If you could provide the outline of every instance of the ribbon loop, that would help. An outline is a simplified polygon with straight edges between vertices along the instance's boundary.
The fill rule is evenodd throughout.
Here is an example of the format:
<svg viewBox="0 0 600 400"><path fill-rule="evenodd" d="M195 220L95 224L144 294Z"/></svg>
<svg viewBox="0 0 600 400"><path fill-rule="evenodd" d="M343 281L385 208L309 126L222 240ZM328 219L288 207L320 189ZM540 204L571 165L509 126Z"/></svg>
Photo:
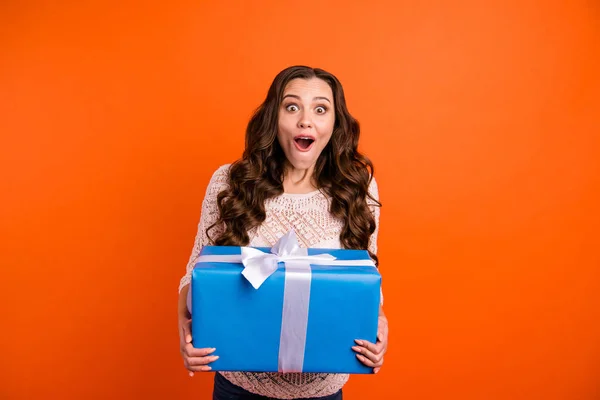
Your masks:
<svg viewBox="0 0 600 400"><path fill-rule="evenodd" d="M323 263L336 260L336 257L329 254L322 254L309 256L306 248L300 248L295 232L292 230L281 238L271 249L271 253L265 253L259 250L249 247L242 247L242 254L241 256L244 267L242 274L252 285L256 290L260 287L264 281L276 271L279 262L294 261L310 263Z"/></svg>

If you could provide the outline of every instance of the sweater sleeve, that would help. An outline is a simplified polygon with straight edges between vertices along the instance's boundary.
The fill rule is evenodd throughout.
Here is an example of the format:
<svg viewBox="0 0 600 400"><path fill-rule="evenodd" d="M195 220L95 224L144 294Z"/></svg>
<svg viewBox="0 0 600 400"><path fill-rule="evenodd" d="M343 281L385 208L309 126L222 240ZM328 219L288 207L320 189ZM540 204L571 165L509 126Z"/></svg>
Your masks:
<svg viewBox="0 0 600 400"><path fill-rule="evenodd" d="M375 229L370 238L369 243L368 250L374 254L377 254L378 247L377 242L379 230L380 208L374 201L367 197L367 202L370 210L374 217L375 221ZM379 197L378 186L374 176L369 186L369 194L379 202Z"/></svg>
<svg viewBox="0 0 600 400"><path fill-rule="evenodd" d="M375 229L370 238L369 243L368 249L372 254L377 254L378 246L377 242L379 230L380 212L380 207L372 199L368 198L367 201L370 210L374 217L375 221ZM379 201L379 195L377 182L374 176L369 186L369 192L372 197L378 201ZM383 306L383 292L380 288L380 305Z"/></svg>
<svg viewBox="0 0 600 400"><path fill-rule="evenodd" d="M202 204L200 220L198 224L197 230L191 254L186 267L185 275L181 278L179 286L179 292L186 285L190 283L192 270L203 246L209 245L210 241L205 230L217 221L219 214L217 202L217 197L220 192L227 188L228 171L230 164L227 164L220 167L214 172L208 185L206 191ZM219 234L223 227L216 226L211 233L212 238Z"/></svg>

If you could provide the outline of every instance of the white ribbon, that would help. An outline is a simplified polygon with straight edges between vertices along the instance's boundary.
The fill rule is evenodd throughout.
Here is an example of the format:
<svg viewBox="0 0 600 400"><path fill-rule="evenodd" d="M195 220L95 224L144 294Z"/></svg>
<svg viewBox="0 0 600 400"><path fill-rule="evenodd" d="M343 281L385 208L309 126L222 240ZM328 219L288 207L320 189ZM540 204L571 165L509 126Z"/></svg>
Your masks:
<svg viewBox="0 0 600 400"><path fill-rule="evenodd" d="M294 231L292 230L281 238L271 250L271 253L265 253L257 249L248 247L242 247L241 259L245 267L242 274L252 285L257 290L265 280L277 270L278 264L280 262L288 263L292 261L297 265L300 263L305 264L329 263L337 258L329 254L322 254L309 256L306 249L299 246L297 238Z"/></svg>
<svg viewBox="0 0 600 400"><path fill-rule="evenodd" d="M281 238L271 250L270 254L251 247L241 247L241 255L203 255L198 258L196 262L213 262L242 263L244 267L242 274L256 290L277 270L279 262L283 262L285 267L285 279L282 320L279 353L278 368L279 372L302 372L306 338L310 295L311 271L310 265L375 266L373 260L338 260L331 254L308 255L307 248L300 248L295 232L292 230Z"/></svg>

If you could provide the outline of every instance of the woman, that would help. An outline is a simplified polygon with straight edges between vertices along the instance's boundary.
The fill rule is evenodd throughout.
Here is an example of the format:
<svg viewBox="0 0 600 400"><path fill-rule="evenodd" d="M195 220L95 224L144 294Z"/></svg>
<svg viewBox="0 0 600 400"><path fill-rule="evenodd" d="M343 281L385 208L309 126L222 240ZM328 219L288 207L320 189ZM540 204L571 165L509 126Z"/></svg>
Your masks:
<svg viewBox="0 0 600 400"><path fill-rule="evenodd" d="M191 372L210 370L210 363L218 357L212 354L213 349L194 349L191 344L191 322L186 301L192 269L203 244L270 247L293 227L301 245L307 247L367 249L376 263L379 210L378 192L371 162L357 151L360 126L347 110L343 89L336 77L325 71L302 66L294 66L281 71L275 78L262 105L257 109L246 130L245 150L241 159L232 164L220 167L213 175L206 192L194 247L184 276L180 282L179 316L181 351L185 366ZM298 399L302 398L341 399L343 386L349 378L348 374L216 372L213 399ZM359 341L352 347L360 361L378 372L383 363L383 355L387 348L387 319L380 307L377 343Z"/></svg>

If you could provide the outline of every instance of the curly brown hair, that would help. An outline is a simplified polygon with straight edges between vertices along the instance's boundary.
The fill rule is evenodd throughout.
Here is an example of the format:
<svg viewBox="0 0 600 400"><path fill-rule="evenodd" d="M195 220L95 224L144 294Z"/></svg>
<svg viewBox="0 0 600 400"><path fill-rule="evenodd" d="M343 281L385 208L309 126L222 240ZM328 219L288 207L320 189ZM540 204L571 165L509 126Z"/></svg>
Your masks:
<svg viewBox="0 0 600 400"><path fill-rule="evenodd" d="M370 195L368 189L373 176L374 166L367 157L358 152L360 129L358 121L352 117L347 108L342 85L334 75L321 69L304 66L292 66L281 71L272 82L265 100L255 111L247 126L245 140L245 151L240 159L231 164L228 174L228 188L219 193L217 200L220 218L207 229L207 233L218 224L225 229L215 238L210 240L216 245L246 246L249 242L249 231L262 223L266 217L264 203L268 199L284 193L283 184L285 155L277 139L279 109L285 88L290 81L297 78L305 79L318 78L328 83L333 92L335 109L335 122L331 139L318 158L314 170L314 180L320 190L331 198L330 213L344 222L340 235L340 244L347 249L368 249L369 239L375 229L376 223L367 203L367 198L371 199L373 204L380 207L381 203ZM370 253L371 257L378 263L377 255Z"/></svg>

